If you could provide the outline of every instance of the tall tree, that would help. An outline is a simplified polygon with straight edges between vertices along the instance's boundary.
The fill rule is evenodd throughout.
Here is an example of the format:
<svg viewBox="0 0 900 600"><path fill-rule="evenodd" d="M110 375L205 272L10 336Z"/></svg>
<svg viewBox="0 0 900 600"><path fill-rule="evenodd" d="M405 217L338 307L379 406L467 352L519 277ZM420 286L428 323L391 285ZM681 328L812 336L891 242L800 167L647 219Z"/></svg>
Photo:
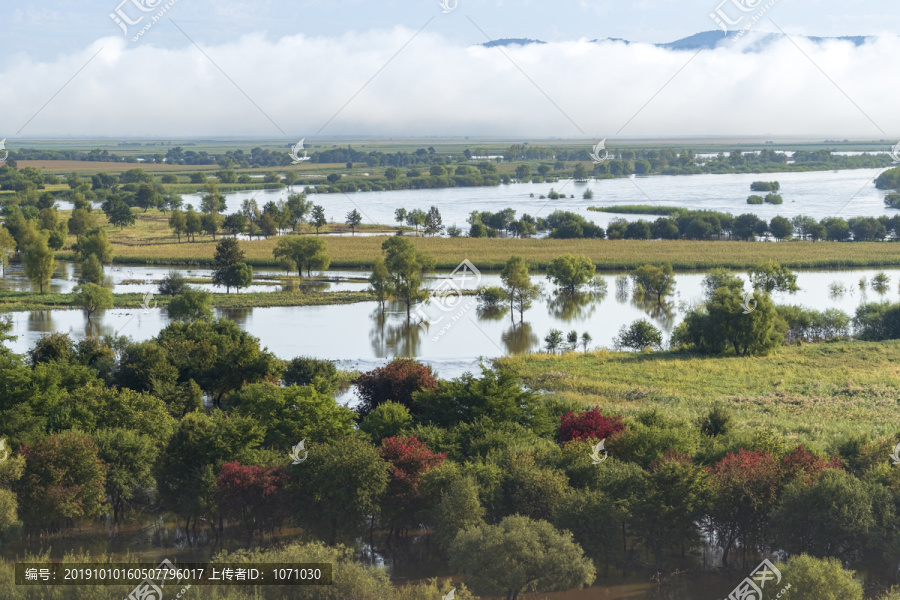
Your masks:
<svg viewBox="0 0 900 600"><path fill-rule="evenodd" d="M325 241L316 238L289 236L278 240L273 251L274 258L287 260L296 267L301 278L305 269L310 276L312 269L322 270L327 269L330 262L330 258L327 253L327 245Z"/></svg>
<svg viewBox="0 0 900 600"><path fill-rule="evenodd" d="M23 261L26 274L31 281L39 286L41 295L45 292L45 287L49 285L56 266L54 253L48 246L46 234L35 232L26 243L23 253Z"/></svg>
<svg viewBox="0 0 900 600"><path fill-rule="evenodd" d="M315 205L312 209L312 223L316 229L316 233L318 236L320 228L327 224L327 220L325 216L324 208L320 205Z"/></svg>
<svg viewBox="0 0 900 600"><path fill-rule="evenodd" d="M439 209L435 206L431 206L425 218L424 227L424 232L433 236L442 232L444 228L442 224L442 218Z"/></svg>
<svg viewBox="0 0 900 600"><path fill-rule="evenodd" d="M385 312L387 302L391 296L391 279L383 257L379 256L375 261L372 272L368 279L371 286L371 291L375 297L379 304L382 314Z"/></svg>
<svg viewBox="0 0 900 600"><path fill-rule="evenodd" d="M523 257L513 254L501 270L501 279L510 301L510 312L518 310L521 324L524 320L524 311L531 307L533 301L538 295L540 289L538 285L531 282L528 265Z"/></svg>
<svg viewBox="0 0 900 600"><path fill-rule="evenodd" d="M395 296L406 304L408 322L411 317L411 307L413 303L428 298L428 291L423 288L424 274L433 270L435 265L435 259L426 253L417 251L412 242L404 237L392 237L382 243L382 248L385 253L385 263L392 281L391 286Z"/></svg>
<svg viewBox="0 0 900 600"><path fill-rule="evenodd" d="M347 214L345 223L350 227L353 234L355 235L355 230L362 222L362 216L357 209L353 209Z"/></svg>

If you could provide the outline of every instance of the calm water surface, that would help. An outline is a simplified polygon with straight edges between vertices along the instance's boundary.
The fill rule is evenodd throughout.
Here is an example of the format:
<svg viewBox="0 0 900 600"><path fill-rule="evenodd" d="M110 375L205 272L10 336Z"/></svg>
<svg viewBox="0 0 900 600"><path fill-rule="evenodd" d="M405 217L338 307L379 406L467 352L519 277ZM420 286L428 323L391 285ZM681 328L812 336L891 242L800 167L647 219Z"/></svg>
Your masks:
<svg viewBox="0 0 900 600"><path fill-rule="evenodd" d="M676 274L676 293L664 304L637 302L629 287L618 289L615 275L602 275L607 284L606 294L586 291L573 297L558 293L542 276L534 279L544 285L544 294L525 315L525 323L514 322L506 309L489 313L479 309L473 296L452 299L456 304L446 311L433 301L422 305L420 313L433 324L425 326L407 325L405 307L394 302L383 316L375 302L328 306L282 307L219 310L218 315L226 317L261 339L263 345L282 358L309 355L338 361L342 367L368 370L396 356L414 356L432 364L442 377L454 377L476 368L480 359L540 350L550 329L590 333L593 347L611 347L620 328L642 317L652 321L668 337L692 304L702 301L702 273ZM18 353L28 350L40 336L53 332L67 332L77 339L89 334L123 334L142 341L153 337L170 322L165 310L113 309L95 317L89 326L81 310L47 310L11 314L17 340L9 343ZM884 269L891 282L880 293L867 284L863 291L859 286L861 278L869 282L879 269L798 272L799 293L774 295L775 303L800 305L820 310L836 308L852 314L862 301L898 300L899 269ZM140 276L148 281L158 279L169 269L157 267L140 268ZM116 291L152 291L155 287L152 283L130 284L118 283ZM366 273L348 271L327 273L334 279L358 278ZM340 289L365 289L366 283L323 284ZM498 275L482 275L479 285L500 285ZM837 297L829 292L832 282L841 282L846 291ZM12 271L2 282L12 286L19 277ZM73 283L61 277L54 285L62 288ZM430 287L440 286L443 280L437 276L429 281ZM197 277L209 271L193 270L184 272ZM473 278L464 285L471 289L477 285ZM71 276L71 264L62 269Z"/></svg>

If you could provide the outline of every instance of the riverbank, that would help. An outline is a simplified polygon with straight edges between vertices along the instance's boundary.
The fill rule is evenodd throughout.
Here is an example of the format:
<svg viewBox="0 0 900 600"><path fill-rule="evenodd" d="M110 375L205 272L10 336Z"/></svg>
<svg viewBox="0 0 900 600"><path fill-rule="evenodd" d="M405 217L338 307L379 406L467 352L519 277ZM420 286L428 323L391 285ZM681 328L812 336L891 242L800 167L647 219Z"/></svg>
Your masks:
<svg viewBox="0 0 900 600"><path fill-rule="evenodd" d="M522 255L536 270L545 269L551 260L566 253L582 254L590 258L600 271L628 270L643 264L671 263L676 270L697 270L715 268L745 269L769 260L794 268L832 268L900 266L900 245L887 242L855 242L851 243L794 241L774 243L729 241L547 239L410 237L417 248L434 255L439 269L453 269L467 258L483 271L499 270L512 254ZM130 245L114 242L115 264L199 266L212 264L216 243L211 238L195 242ZM380 254L385 236L325 236L332 269L369 269ZM241 246L252 266L276 267L278 262L271 256L278 238L242 242ZM71 252L59 252L58 258L71 259Z"/></svg>
<svg viewBox="0 0 900 600"><path fill-rule="evenodd" d="M603 411L633 417L643 410L653 407L675 422L691 423L708 413L714 402L721 402L732 412L735 427L748 428L764 427L773 429L777 438L833 452L832 443L852 435L894 436L900 425L900 413L896 410L900 389L900 376L896 366L900 358L900 340L875 343L852 341L782 347L776 354L760 357L710 357L673 352L633 353L602 351L559 355L531 354L497 359L498 363L509 368L531 388L553 393L564 399L577 401L586 407L600 405Z"/></svg>
<svg viewBox="0 0 900 600"><path fill-rule="evenodd" d="M212 293L212 307L217 308L251 308L336 305L372 301L375 297L367 292L290 292L272 291L274 292ZM79 309L73 305L73 294L4 291L0 291L0 313L40 310L65 309ZM114 308L131 308L140 309L145 300L145 295L137 293L114 294ZM154 295L151 302L154 307L166 307L172 298L167 296Z"/></svg>

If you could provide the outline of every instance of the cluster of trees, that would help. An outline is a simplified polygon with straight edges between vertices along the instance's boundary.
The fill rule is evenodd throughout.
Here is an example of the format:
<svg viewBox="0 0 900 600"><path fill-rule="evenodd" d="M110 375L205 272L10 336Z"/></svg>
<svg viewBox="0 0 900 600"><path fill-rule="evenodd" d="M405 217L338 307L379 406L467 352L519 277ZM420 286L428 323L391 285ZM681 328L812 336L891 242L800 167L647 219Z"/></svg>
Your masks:
<svg viewBox="0 0 900 600"><path fill-rule="evenodd" d="M774 217L768 222L750 213L743 214L736 217L730 214L711 211L678 211L672 216L661 217L652 222L640 219L631 222L620 219L612 220L604 233L601 227L598 237L610 239L658 239L735 240L750 241L771 236L777 240L794 239L816 241L823 240L844 242L849 241L871 241L900 240L900 215L875 217L855 217L847 219L839 217L827 217L820 220L801 215L789 219L779 216Z"/></svg>
<svg viewBox="0 0 900 600"><path fill-rule="evenodd" d="M215 239L217 234L223 232L235 236L246 234L253 238L276 236L287 231L296 231L300 224L308 222L316 228L316 233L327 222L323 207L316 205L309 201L304 193L290 194L286 200L276 202L269 201L260 209L255 199L244 200L240 211L224 216L226 208L225 198L219 191L217 184L213 182L206 185L206 193L202 196L199 214L190 204L185 211L174 209L169 216L169 225L180 242L182 234L192 242L198 234L206 233Z"/></svg>
<svg viewBox="0 0 900 600"><path fill-rule="evenodd" d="M439 209L435 206L431 206L428 211L417 209L408 210L404 208L399 208L395 210L395 219L400 226L404 224L414 227L417 235L420 227L422 227L424 234L433 236L439 235L446 229L452 237L458 237L460 233L458 228L454 226L445 227ZM398 233L402 233L401 229Z"/></svg>

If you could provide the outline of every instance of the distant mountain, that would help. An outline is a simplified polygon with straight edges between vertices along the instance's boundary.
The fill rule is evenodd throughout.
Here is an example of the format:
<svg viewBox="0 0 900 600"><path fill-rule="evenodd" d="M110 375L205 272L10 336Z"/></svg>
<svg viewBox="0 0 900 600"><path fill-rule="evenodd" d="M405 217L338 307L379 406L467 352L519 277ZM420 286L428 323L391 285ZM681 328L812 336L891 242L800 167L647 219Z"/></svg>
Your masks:
<svg viewBox="0 0 900 600"><path fill-rule="evenodd" d="M484 43L483 46L488 48L500 46L519 45L541 44L545 44L546 42L540 40L524 38L504 38Z"/></svg>
<svg viewBox="0 0 900 600"><path fill-rule="evenodd" d="M718 30L714 30L700 33L668 43L655 44L656 46L675 50L688 50L713 49L725 40L734 38L740 32L730 32L726 34ZM828 41L849 41L858 46L864 44L868 38L864 36L825 37L803 36L790 36L794 38L803 38L816 43ZM783 39L786 35L779 33L756 34L751 49L757 49Z"/></svg>
<svg viewBox="0 0 900 600"><path fill-rule="evenodd" d="M726 34L719 30L701 32L672 42L654 44L658 47L675 50L690 50L713 49L724 42L737 36L739 32L734 31ZM753 33L752 43L747 49L751 51L757 51L770 44L783 39L786 35L779 33ZM828 41L851 41L856 47L863 44L871 37L863 36L820 37L798 35L791 38L803 38L816 43L820 43ZM539 44L547 43L538 39L520 38L504 38L481 44L486 47ZM619 38L592 39L593 42L609 41L630 44L635 42Z"/></svg>

